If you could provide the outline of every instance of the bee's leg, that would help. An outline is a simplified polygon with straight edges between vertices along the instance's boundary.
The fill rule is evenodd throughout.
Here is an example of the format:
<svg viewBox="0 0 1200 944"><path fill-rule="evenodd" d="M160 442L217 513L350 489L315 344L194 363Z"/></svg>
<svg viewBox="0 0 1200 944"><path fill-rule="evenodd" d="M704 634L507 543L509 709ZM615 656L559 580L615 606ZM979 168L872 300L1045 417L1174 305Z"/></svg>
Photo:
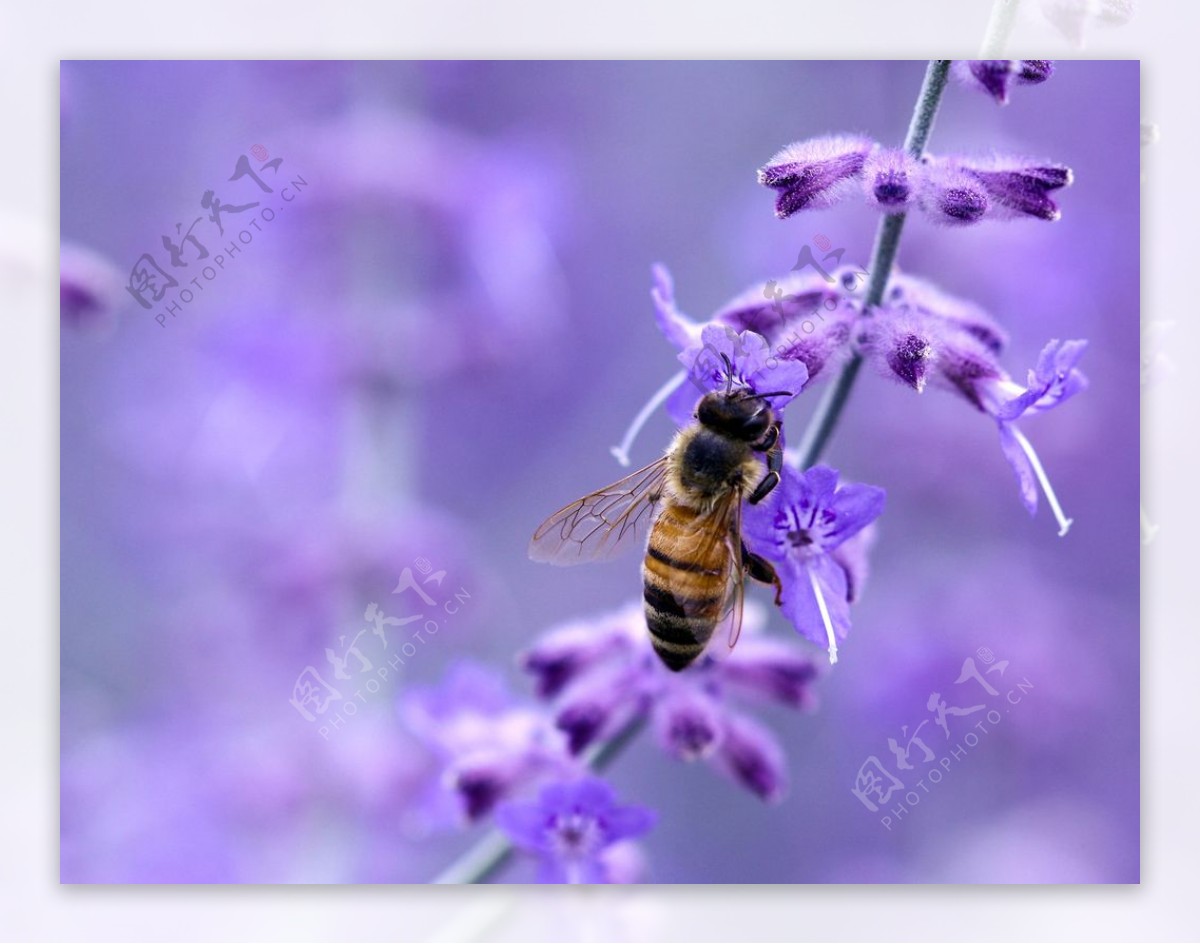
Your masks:
<svg viewBox="0 0 1200 944"><path fill-rule="evenodd" d="M743 567L748 576L762 583L775 586L775 605L779 607L782 590L782 584L773 566L764 558L749 551L744 542L742 542L741 549Z"/></svg>
<svg viewBox="0 0 1200 944"><path fill-rule="evenodd" d="M752 447L759 452L768 452L776 446L780 434L779 425L776 423L767 429L761 440Z"/></svg>
<svg viewBox="0 0 1200 944"><path fill-rule="evenodd" d="M778 485L783 462L783 452L779 437L779 428L777 424L769 428L762 441L754 446L755 450L766 453L768 472L758 484L747 500L751 504L758 504Z"/></svg>

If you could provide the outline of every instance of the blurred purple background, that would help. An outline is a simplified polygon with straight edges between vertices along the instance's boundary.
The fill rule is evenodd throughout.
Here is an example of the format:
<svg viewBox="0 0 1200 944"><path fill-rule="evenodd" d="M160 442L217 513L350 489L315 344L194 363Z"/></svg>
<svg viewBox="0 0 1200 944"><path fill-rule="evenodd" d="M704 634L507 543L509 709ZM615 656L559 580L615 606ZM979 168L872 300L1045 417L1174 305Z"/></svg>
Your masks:
<svg viewBox="0 0 1200 944"><path fill-rule="evenodd" d="M428 759L398 723L395 696L466 657L503 668L522 692L513 655L553 623L615 609L640 593L636 560L558 571L526 560L529 532L552 509L621 475L608 450L646 398L678 365L652 320L650 264L670 266L682 309L701 319L738 292L783 274L818 233L865 265L878 216L858 201L779 222L753 172L785 142L842 129L900 142L923 72L923 62L63 63L61 239L103 255L124 276L145 251L168 267L161 237L201 216L205 190L233 207L255 201L278 212L162 327L121 288L110 312L63 326L61 364L62 880L70 882L425 882L476 838L427 818ZM920 397L874 375L862 378L827 457L846 476L888 488L870 584L837 667L819 685L819 712L765 715L787 746L793 787L783 804L769 807L703 768L669 761L644 738L610 772L620 795L659 810L659 825L644 843L655 882L1127 882L1139 879L1138 63L1064 61L1046 85L1017 90L1006 108L961 85L949 88L929 148L935 152L1009 150L1073 167L1060 223L1022 221L946 231L915 215L905 229L899 264L987 307L1013 334L1006 364L1019 380L1049 337L1087 337L1090 390L1062 409L1024 424L1076 525L1060 540L1047 509L1027 517L990 420L933 389ZM862 764L926 717L930 692L952 695L963 660L983 647L1009 662L1003 689L1026 677L1033 689L890 830L849 791ZM330 732L289 703L307 665L334 682L325 654L365 629L360 648L377 666L387 661L363 616L369 604L401 617L416 598L391 595L401 571L428 563L470 599ZM196 225L210 260L185 247L187 285L260 208ZM233 168L257 144L282 163L259 174L270 194ZM672 431L660 415L635 447L635 464L653 459ZM788 409L793 441L821 390L813 388Z"/></svg>

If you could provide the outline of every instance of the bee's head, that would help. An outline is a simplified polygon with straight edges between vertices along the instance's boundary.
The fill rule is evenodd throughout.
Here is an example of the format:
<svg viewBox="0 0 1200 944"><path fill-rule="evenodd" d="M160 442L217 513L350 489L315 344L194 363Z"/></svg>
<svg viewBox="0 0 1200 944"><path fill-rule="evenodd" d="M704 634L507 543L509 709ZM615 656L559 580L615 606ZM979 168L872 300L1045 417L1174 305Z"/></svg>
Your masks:
<svg viewBox="0 0 1200 944"><path fill-rule="evenodd" d="M774 421L774 414L766 400L747 390L729 392L719 391L709 392L700 400L696 413L697 420L706 428L731 438L748 442L755 442L762 438Z"/></svg>
<svg viewBox="0 0 1200 944"><path fill-rule="evenodd" d="M725 390L707 392L699 402L696 412L697 419L705 427L730 438L753 443L761 439L775 422L775 416L766 398L782 394L782 392L756 393L748 388L733 389L734 372L729 357L721 354L726 366L728 381Z"/></svg>

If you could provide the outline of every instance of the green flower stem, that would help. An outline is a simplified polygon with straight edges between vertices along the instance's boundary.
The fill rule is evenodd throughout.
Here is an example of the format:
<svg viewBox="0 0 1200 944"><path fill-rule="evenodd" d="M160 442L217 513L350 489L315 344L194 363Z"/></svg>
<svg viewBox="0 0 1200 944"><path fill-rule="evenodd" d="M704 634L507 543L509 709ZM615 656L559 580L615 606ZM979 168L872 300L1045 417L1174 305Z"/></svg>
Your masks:
<svg viewBox="0 0 1200 944"><path fill-rule="evenodd" d="M805 432L799 449L801 469L807 469L819 460L838 423L862 366L862 356L855 354L845 366L831 387L827 390ZM904 150L919 160L923 155L948 78L950 60L930 60L904 143ZM882 301L897 253L906 213L885 215L878 228L872 254L864 302L864 311L868 312Z"/></svg>
<svg viewBox="0 0 1200 944"><path fill-rule="evenodd" d="M434 884L473 884L487 881L509 861L515 851L507 838L500 830L492 829L434 880ZM861 365L861 359L856 356L846 366L819 406L816 414L806 430L801 450L803 469L815 463L835 428ZM930 60L904 145L908 152L918 158L923 154L946 83L950 60ZM877 233L867 287L865 307L869 310L881 301L895 257L905 217L903 213L885 216ZM637 737L646 723L639 717L612 738L585 754L584 765L596 771L605 770Z"/></svg>

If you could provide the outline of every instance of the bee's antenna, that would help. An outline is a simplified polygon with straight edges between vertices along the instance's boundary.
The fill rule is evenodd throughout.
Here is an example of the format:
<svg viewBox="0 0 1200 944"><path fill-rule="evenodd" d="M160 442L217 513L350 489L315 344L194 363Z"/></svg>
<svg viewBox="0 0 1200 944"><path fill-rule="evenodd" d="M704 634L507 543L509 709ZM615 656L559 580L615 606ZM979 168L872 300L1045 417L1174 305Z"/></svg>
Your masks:
<svg viewBox="0 0 1200 944"><path fill-rule="evenodd" d="M763 399L775 396L794 396L790 391L775 391L772 392L748 394L743 398L748 400L757 399Z"/></svg>
<svg viewBox="0 0 1200 944"><path fill-rule="evenodd" d="M727 373L727 381L726 396L730 395L732 391L733 381L733 370L731 360L726 354L722 353L721 357L725 364Z"/></svg>

